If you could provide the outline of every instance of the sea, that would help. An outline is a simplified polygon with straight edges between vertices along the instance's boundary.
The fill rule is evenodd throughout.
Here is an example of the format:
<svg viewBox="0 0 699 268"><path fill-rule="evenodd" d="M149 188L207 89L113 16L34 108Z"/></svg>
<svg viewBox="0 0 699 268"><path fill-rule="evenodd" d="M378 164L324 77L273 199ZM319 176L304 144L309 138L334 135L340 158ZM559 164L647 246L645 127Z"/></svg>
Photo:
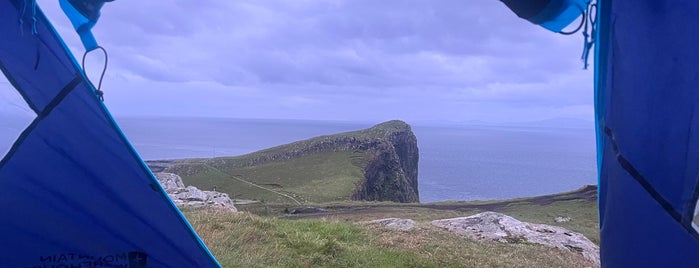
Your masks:
<svg viewBox="0 0 699 268"><path fill-rule="evenodd" d="M568 120L552 120L535 122L497 124L482 122L409 122L417 138L420 156L418 171L420 202L430 202L452 200L484 200L522 197L549 194L573 190L588 184L597 184L595 145L595 136L592 123ZM123 131L144 160L232 156L244 154L278 145L328 134L364 129L381 122L361 122L294 120L213 118L128 117L116 119ZM4 155L22 128L8 123L6 119L4 126L0 126L0 155Z"/></svg>

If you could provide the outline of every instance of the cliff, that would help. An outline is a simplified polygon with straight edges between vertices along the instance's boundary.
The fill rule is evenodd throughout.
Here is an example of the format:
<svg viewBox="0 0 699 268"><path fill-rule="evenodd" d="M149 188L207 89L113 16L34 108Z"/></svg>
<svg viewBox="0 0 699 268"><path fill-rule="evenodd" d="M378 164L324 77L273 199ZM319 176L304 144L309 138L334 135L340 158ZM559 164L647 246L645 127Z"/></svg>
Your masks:
<svg viewBox="0 0 699 268"><path fill-rule="evenodd" d="M189 183L204 189L217 186L221 189L228 189L230 194L239 194L249 199L256 198L251 192L261 193L267 199L272 197L265 195L271 193L298 201L366 200L373 201L419 202L418 183L418 165L419 155L416 138L409 125L402 121L395 120L382 123L364 130L322 136L275 147L236 157L228 157L149 162L151 169L179 174ZM249 188L245 191L238 191L231 183Z"/></svg>
<svg viewBox="0 0 699 268"><path fill-rule="evenodd" d="M372 156L364 168L365 180L360 183L351 197L355 200L387 201L404 202L419 202L418 181L418 166L419 154L416 137L411 130L410 126L401 121L390 121L370 128L367 132L372 132L374 139L378 142L367 150Z"/></svg>

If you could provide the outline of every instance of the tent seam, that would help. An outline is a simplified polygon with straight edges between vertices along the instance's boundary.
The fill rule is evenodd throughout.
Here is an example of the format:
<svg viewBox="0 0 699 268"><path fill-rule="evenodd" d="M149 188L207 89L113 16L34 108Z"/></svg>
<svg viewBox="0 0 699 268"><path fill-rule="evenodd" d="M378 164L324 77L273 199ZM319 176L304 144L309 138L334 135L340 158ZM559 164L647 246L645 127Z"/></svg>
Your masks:
<svg viewBox="0 0 699 268"><path fill-rule="evenodd" d="M64 98L83 81L81 76L78 75L59 91L59 92L45 108L39 113L37 115L30 125L22 132L5 156L0 161L0 171L9 160L16 152L23 143L26 138L31 134L36 127L40 121L47 117L56 106L61 103Z"/></svg>

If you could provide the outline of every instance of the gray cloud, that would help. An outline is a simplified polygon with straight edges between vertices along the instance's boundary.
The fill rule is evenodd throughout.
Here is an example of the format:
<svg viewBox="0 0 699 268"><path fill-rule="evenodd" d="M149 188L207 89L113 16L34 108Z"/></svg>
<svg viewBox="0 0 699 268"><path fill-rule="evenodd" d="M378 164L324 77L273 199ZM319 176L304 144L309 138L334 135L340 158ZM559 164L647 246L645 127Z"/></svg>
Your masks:
<svg viewBox="0 0 699 268"><path fill-rule="evenodd" d="M191 115L372 120L376 118L393 117L421 120L440 120L452 117L468 120L488 117L491 121L524 120L559 116L590 117L592 110L592 70L583 71L579 57L582 47L582 37L557 35L519 19L497 0L456 1L371 1L367 0L265 1L189 1L165 0L161 1L116 1L105 5L101 20L93 31L102 45L110 51L110 71L106 81L108 106L117 114L135 114L186 113ZM75 54L82 53L79 41L53 1L39 1ZM156 104L163 98L183 108L177 109ZM91 55L90 66L100 66L100 57Z"/></svg>

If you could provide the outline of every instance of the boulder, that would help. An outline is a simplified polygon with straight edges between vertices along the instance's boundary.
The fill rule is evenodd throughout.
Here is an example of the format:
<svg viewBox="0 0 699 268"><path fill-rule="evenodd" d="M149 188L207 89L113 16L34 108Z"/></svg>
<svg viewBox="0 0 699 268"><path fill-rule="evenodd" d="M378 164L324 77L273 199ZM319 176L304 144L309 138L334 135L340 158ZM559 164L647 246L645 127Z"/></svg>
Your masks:
<svg viewBox="0 0 699 268"><path fill-rule="evenodd" d="M209 197L205 192L193 186L189 186L185 188L185 190L175 194L170 194L172 199L179 199L185 201L207 201Z"/></svg>
<svg viewBox="0 0 699 268"><path fill-rule="evenodd" d="M563 250L578 253L596 265L600 266L599 247L581 234L569 230L561 227L542 224L538 224L523 222L503 214L494 212L484 212L472 216L431 221L433 225L440 227L464 236L479 240L490 240L507 243L529 242L557 248Z"/></svg>
<svg viewBox="0 0 699 268"><path fill-rule="evenodd" d="M210 207L214 207L223 208L231 210L235 212L237 210L234 205L234 201L229 198L228 194L214 191L204 191L204 192L207 196L206 205Z"/></svg>
<svg viewBox="0 0 699 268"><path fill-rule="evenodd" d="M227 209L233 212L237 212L233 202L226 193L222 193L214 191L203 191L193 186L184 187L184 184L180 176L170 173L164 173L155 173L158 180L174 203L179 207L211 207Z"/></svg>
<svg viewBox="0 0 699 268"><path fill-rule="evenodd" d="M380 219L369 221L366 223L373 224L377 224L385 226L386 228L403 231L409 231L416 227L416 223L415 221L411 219L391 218L386 218L384 219Z"/></svg>
<svg viewBox="0 0 699 268"><path fill-rule="evenodd" d="M569 217L565 217L559 216L554 219L557 223L563 222L567 222L571 220L571 218Z"/></svg>
<svg viewBox="0 0 699 268"><path fill-rule="evenodd" d="M161 185L166 191L168 194L173 193L177 193L183 191L185 187L181 177L175 174L171 173L155 173L158 180Z"/></svg>

